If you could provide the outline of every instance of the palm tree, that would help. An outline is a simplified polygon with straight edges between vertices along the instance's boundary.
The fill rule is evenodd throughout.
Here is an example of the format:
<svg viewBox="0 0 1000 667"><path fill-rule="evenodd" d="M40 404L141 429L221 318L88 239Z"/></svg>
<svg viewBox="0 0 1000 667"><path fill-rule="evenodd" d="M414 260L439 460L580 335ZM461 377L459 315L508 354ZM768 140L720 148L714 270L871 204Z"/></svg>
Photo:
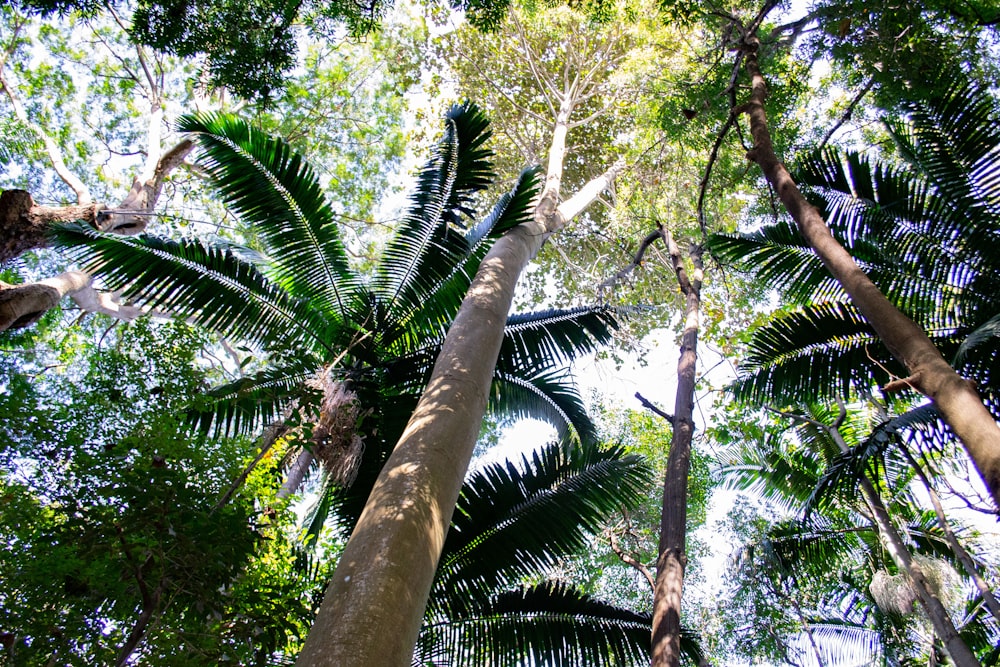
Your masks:
<svg viewBox="0 0 1000 667"><path fill-rule="evenodd" d="M445 133L421 174L408 211L370 278L351 267L333 207L325 200L313 171L283 140L262 135L240 120L224 115L187 116L180 121L181 129L194 135L203 153L202 165L212 185L252 231L261 247L256 251L187 239L178 242L155 238L105 236L79 225L65 225L56 230L56 240L110 288L142 305L172 313L270 352L270 367L249 377L209 390L192 413L202 428L230 433L247 432L276 423L322 462L339 494L340 516L356 518L374 479L410 415L476 267L497 237L525 219L536 195L536 171L528 169L480 223L471 221L473 200L493 179L485 143L490 135L486 118L474 105L455 106L447 115ZM556 366L609 340L616 323L613 313L599 307L524 313L509 317L491 394L491 407L501 415L533 414L587 440L594 430L567 375Z"/></svg>
<svg viewBox="0 0 1000 667"><path fill-rule="evenodd" d="M796 517L770 527L742 550L739 565L750 590L741 590L737 597L745 605L769 594L793 614L794 621L784 625L804 634L818 663L831 660L837 650L869 651L872 663L895 664L907 655L937 650L919 639L920 623L929 621L958 664L962 664L955 652L961 652L953 626L939 601L943 590L935 584L937 574L962 566L933 516L918 509L907 485L913 474L903 460L872 453L858 469L844 470L858 465L857 451L878 449L889 424L872 428L868 417L859 411L838 415L819 405L780 413L795 422L794 431L771 432L765 443L746 443L730 450L721 470L729 487L755 490ZM961 641L981 657L988 656L999 632L995 622L982 611L980 598L971 598L960 624ZM913 617L913 605L919 599L929 615ZM877 489L886 489L893 502L884 502Z"/></svg>
<svg viewBox="0 0 1000 667"><path fill-rule="evenodd" d="M945 97L908 103L909 121L889 124L887 129L897 145L899 163L871 159L859 153L828 150L804 161L796 176L823 214L836 240L848 249L871 279L903 313L915 321L963 376L974 381L988 406L997 411L995 372L1000 354L1000 244L1000 115L1000 106L986 93L968 85L954 85ZM853 395L869 396L877 384L891 390L908 389L906 384L892 381L908 374L841 290L788 219L782 218L749 235L712 237L711 247L716 257L751 269L767 284L781 285L784 296L802 307L775 317L754 333L734 391L742 398L780 402L793 397L799 402Z"/></svg>
<svg viewBox="0 0 1000 667"><path fill-rule="evenodd" d="M266 424L276 424L270 435L295 439L322 463L328 477L318 518L334 510L345 533L355 524L379 472L407 424L474 273L494 240L529 217L536 197L536 170L528 169L480 223L471 219L473 200L493 179L484 145L489 136L488 123L478 108L468 104L454 107L447 116L445 133L421 174L410 207L372 277L367 278L351 268L332 207L324 199L312 170L281 140L260 135L245 123L219 114L185 117L180 128L194 135L203 151L202 166L227 203L250 227L261 245L257 252L189 239L177 242L148 237L108 237L74 224L57 229L56 239L111 288L145 306L173 313L269 352L271 368L207 392L193 409L194 418L205 430L248 432ZM550 419L563 433L588 442L594 429L567 374L555 366L608 340L616 323L613 312L602 308L578 308L508 316L488 400L498 415L532 415Z"/></svg>
<svg viewBox="0 0 1000 667"><path fill-rule="evenodd" d="M864 316L894 357L906 367L907 375L889 386L893 388L907 387L918 390L934 401L945 421L963 444L992 497L994 505L1000 508L1000 428L971 383L964 379L948 364L925 332L886 297L836 238L819 210L808 202L785 167L776 156L770 136L764 105L767 88L758 63L759 39L755 36L756 24L751 31L742 30L740 57L752 81L750 101L739 108L749 116L754 145L747 157L756 162L795 221L803 237L849 296L852 303ZM979 141L979 166L985 163L982 185L995 190L996 162L989 157L990 146ZM955 171L955 165L937 161L933 177L946 176ZM981 133L975 140L984 139Z"/></svg>

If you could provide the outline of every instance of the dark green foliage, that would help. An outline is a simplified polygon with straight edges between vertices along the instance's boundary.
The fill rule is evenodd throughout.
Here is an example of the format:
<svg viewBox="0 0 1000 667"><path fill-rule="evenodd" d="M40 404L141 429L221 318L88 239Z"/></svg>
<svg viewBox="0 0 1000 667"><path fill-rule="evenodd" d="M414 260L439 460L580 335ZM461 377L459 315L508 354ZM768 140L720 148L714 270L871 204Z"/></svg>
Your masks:
<svg viewBox="0 0 1000 667"><path fill-rule="evenodd" d="M23 10L45 14L79 12L85 15L93 15L111 8L120 14L125 10L133 9L130 36L136 43L183 57L204 57L213 85L226 87L241 98L269 100L282 86L297 57L297 23L304 23L319 34L334 32L338 26L345 26L352 36L357 37L373 31L393 3L382 0L365 3L335 0L139 0L134 5L120 0L109 2L94 0L14 0ZM449 4L456 10L465 10L471 23L480 29L494 30L506 15L510 0L455 0Z"/></svg>
<svg viewBox="0 0 1000 667"><path fill-rule="evenodd" d="M999 349L993 323L1000 310L998 275L1000 222L1000 108L986 91L955 83L945 97L907 103L908 120L889 127L904 162L898 165L873 161L859 154L828 151L803 161L797 176L825 217L835 237L849 250L876 285L928 334L947 358L954 358L960 373L975 380L991 402ZM801 311L781 314L752 335L748 364L737 385L742 396L758 398L809 400L857 392L864 395L889 379L886 371L906 375L851 306L788 221L780 219L755 233L738 237L714 237L710 245L720 258L760 272L774 285L788 285L788 296L804 306ZM818 299L839 299L839 303L814 302Z"/></svg>
<svg viewBox="0 0 1000 667"><path fill-rule="evenodd" d="M219 506L219 501L248 454L245 440L194 441L175 416L206 379L194 356L208 340L184 325L139 322L110 331L104 319L63 330L55 343L39 331L28 346L6 338L0 381L7 389L0 395L0 460L4 472L0 476L0 576L7 585L0 599L0 627L8 636L2 656L6 664L112 664L143 609L153 609L158 622L148 625L138 654L151 664L214 665L253 660L284 649L304 632L311 614L306 594L310 586L280 569L282 548L271 538L265 542L252 500L244 496ZM268 613L282 620L271 623L254 593L269 586L284 591L267 602ZM261 574L257 557L266 551L271 570Z"/></svg>
<svg viewBox="0 0 1000 667"><path fill-rule="evenodd" d="M553 565L584 548L589 537L620 509L634 507L642 500L651 482L651 472L638 457L625 455L620 449L602 450L593 445L560 445L552 443L518 462L490 464L475 470L465 482L442 554L415 657L415 664L446 664L463 665L510 664L526 658L541 664L625 665L648 662L651 619L648 614L639 614L593 599L572 586L545 579L532 585L524 582L544 578Z"/></svg>

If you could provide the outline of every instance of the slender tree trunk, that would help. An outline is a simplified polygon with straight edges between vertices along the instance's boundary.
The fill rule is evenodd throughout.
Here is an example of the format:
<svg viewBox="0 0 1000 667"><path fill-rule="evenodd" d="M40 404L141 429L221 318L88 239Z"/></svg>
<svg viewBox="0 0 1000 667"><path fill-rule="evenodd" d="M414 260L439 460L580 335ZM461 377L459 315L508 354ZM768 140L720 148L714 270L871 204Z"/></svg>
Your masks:
<svg viewBox="0 0 1000 667"><path fill-rule="evenodd" d="M996 621L1000 622L1000 604L979 571L973 558L960 543L949 523L938 495L926 473L907 448L903 445L903 451L909 462L920 478L928 494L935 511L938 523L948 542L950 547L963 566L967 574L973 582L983 599L985 605Z"/></svg>
<svg viewBox="0 0 1000 667"><path fill-rule="evenodd" d="M300 667L409 667L432 581L454 507L478 436L517 279L549 235L556 232L610 185L621 166L617 165L558 207L551 206L558 198L558 191L544 191L532 222L513 229L498 240L483 261L445 339L428 384L404 432L376 482L360 518L340 558L316 620L296 664Z"/></svg>
<svg viewBox="0 0 1000 667"><path fill-rule="evenodd" d="M700 247L695 247L691 254L695 271L689 280L679 250L668 231L664 233L681 292L685 295L685 322L677 371L678 382L673 420L673 430L664 481L657 570L654 594L654 606L652 636L652 667L678 667L680 663L681 600L686 562L686 530L687 490L693 432L693 417L697 359L697 346L700 318L700 294L703 277Z"/></svg>
<svg viewBox="0 0 1000 667"><path fill-rule="evenodd" d="M980 667L980 663L961 637L956 629L949 613L931 587L922 569L906 548L901 536L892 523L891 519L873 483L863 474L859 480L867 502L873 514L874 521L890 555L897 567L908 574L915 592L930 620L937 636L942 642L957 667Z"/></svg>
<svg viewBox="0 0 1000 667"><path fill-rule="evenodd" d="M864 273L850 255L834 238L818 210L807 202L784 166L775 155L763 104L766 96L766 85L759 68L757 57L759 42L752 34L744 39L745 64L752 81L752 94L749 102L739 109L748 114L754 145L747 157L756 162L797 224L800 232L894 356L909 370L910 377L892 384L912 387L932 399L944 419L962 442L996 504L1000 508L1000 428L981 400L971 383L959 376L945 360L924 332L911 320L893 306Z"/></svg>
<svg viewBox="0 0 1000 667"><path fill-rule="evenodd" d="M980 663L959 634L947 610L930 585L921 567L913 558L894 524L875 486L863 473L859 481L865 500L872 514L871 518L882 541L898 569L908 575L914 591L930 621L938 638L943 644L957 667L980 667ZM842 453L847 453L850 449L840 433L839 426L846 414L845 408L841 403L841 415L833 426L799 415L773 411L779 414L796 420L810 423L826 431Z"/></svg>

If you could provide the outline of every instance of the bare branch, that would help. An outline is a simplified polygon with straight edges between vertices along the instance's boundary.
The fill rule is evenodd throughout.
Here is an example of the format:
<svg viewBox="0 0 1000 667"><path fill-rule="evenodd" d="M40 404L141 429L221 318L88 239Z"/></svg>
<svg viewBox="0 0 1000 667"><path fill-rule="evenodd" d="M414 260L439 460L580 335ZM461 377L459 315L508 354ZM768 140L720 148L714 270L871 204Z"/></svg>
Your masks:
<svg viewBox="0 0 1000 667"><path fill-rule="evenodd" d="M663 411L649 401L638 392L636 392L635 396L645 408L669 422L673 426L675 423L675 417Z"/></svg>
<svg viewBox="0 0 1000 667"><path fill-rule="evenodd" d="M855 95L844 112L838 120L827 132L819 144L819 151L824 148L837 130L846 122L850 120L856 107L867 93L874 87L875 79L870 79L866 85Z"/></svg>
<svg viewBox="0 0 1000 667"><path fill-rule="evenodd" d="M71 171L64 161L62 152L55 140L38 124L32 121L29 117L14 89L6 78L2 67L0 67L0 87L5 91L14 111L15 117L43 142L47 156L60 179L74 192L78 204L82 205L89 204L93 201L89 189L78 176Z"/></svg>

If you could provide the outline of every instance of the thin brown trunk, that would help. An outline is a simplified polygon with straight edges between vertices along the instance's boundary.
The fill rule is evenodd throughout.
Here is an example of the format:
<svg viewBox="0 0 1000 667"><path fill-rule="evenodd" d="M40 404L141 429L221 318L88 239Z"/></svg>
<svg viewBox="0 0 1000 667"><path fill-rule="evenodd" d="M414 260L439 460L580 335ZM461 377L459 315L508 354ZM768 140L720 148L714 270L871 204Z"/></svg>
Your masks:
<svg viewBox="0 0 1000 667"><path fill-rule="evenodd" d="M874 520L892 558L898 568L908 574L915 592L930 620L937 636L942 642L957 667L980 667L980 663L961 637L956 629L949 613L931 587L921 567L913 558L905 546L872 482L867 477L861 476L860 483L867 502L872 511Z"/></svg>
<svg viewBox="0 0 1000 667"><path fill-rule="evenodd" d="M448 332L426 388L399 442L382 470L340 559L314 624L296 663L299 667L409 667L432 581L457 498L478 436L516 282L545 239L570 220L610 184L619 169L617 165L557 207L558 192L544 191L532 222L513 229L498 240L483 261Z"/></svg>
<svg viewBox="0 0 1000 667"><path fill-rule="evenodd" d="M161 592L159 587L152 592L148 603L144 605L128 637L120 650L115 663L116 667L124 667L128 662L133 653L138 647L143 638L148 627L157 609Z"/></svg>
<svg viewBox="0 0 1000 667"><path fill-rule="evenodd" d="M689 279L676 244L667 231L665 237L681 290L685 297L685 324L682 336L680 358L677 369L678 382L673 419L673 432L664 480L659 548L654 596L654 609L652 635L652 667L679 667L681 658L680 647L682 589L687 560L686 549L687 486L690 465L700 310L700 293L702 280L701 249L696 247L691 254L695 270L693 276Z"/></svg>
<svg viewBox="0 0 1000 667"><path fill-rule="evenodd" d="M752 94L749 102L740 109L749 116L754 145L747 157L756 162L797 224L800 232L894 356L906 367L911 375L897 384L912 387L932 399L944 419L963 443L996 505L1000 508L1000 428L983 404L971 383L959 376L945 360L924 332L911 320L893 306L864 273L850 255L834 238L818 210L807 202L784 166L775 155L768 128L764 105L766 86L757 61L759 42L756 37L748 36L744 48L746 69L752 80Z"/></svg>
<svg viewBox="0 0 1000 667"><path fill-rule="evenodd" d="M938 637L942 642L957 667L980 667L980 663L959 634L949 614L929 583L921 567L913 558L892 521L880 495L871 480L862 473L859 481L865 500L872 514L871 518L891 558L898 569L908 575L913 588ZM838 428L847 412L841 402L841 415L833 426L803 416L775 411L779 414L800 421L810 423L826 431L842 453L847 453L849 449Z"/></svg>
<svg viewBox="0 0 1000 667"><path fill-rule="evenodd" d="M904 445L903 451L909 462L920 478L928 494L934 508L939 526L944 534L952 550L973 582L983 599L985 605L996 621L1000 622L1000 604L990 589L989 585L979 572L974 560L961 544L951 527L948 521L939 497L934 487L921 466Z"/></svg>

